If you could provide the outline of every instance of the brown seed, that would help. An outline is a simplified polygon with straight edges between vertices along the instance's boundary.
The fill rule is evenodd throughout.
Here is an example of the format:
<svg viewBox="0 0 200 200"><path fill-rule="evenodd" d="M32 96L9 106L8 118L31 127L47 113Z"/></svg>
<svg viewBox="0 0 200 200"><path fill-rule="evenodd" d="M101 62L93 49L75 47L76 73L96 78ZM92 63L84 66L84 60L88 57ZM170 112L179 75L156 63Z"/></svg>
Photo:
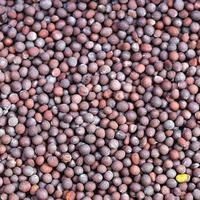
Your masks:
<svg viewBox="0 0 200 200"><path fill-rule="evenodd" d="M135 67L135 71L139 73L143 73L145 69L145 66L143 64L139 64Z"/></svg>
<svg viewBox="0 0 200 200"><path fill-rule="evenodd" d="M141 84L146 88L150 87L152 85L152 81L150 77L146 76L141 80Z"/></svg>
<svg viewBox="0 0 200 200"><path fill-rule="evenodd" d="M151 52L152 48L153 47L149 44L141 44L141 50L145 52Z"/></svg>
<svg viewBox="0 0 200 200"><path fill-rule="evenodd" d="M140 158L138 154L137 153L133 153L131 157L132 163L136 165L138 165L140 162Z"/></svg>
<svg viewBox="0 0 200 200"><path fill-rule="evenodd" d="M140 174L140 168L138 166L134 165L132 167L131 165L130 172L131 174L135 176Z"/></svg>
<svg viewBox="0 0 200 200"><path fill-rule="evenodd" d="M171 36L176 37L174 36L178 36L179 32L178 28L177 28L173 26L169 26L167 29L167 30Z"/></svg>
<svg viewBox="0 0 200 200"><path fill-rule="evenodd" d="M173 51L169 53L169 58L173 61L177 61L179 58L179 56L177 52Z"/></svg>
<svg viewBox="0 0 200 200"><path fill-rule="evenodd" d="M16 132L17 133L21 135L22 134L25 132L25 126L24 125L19 123L20 124L17 124L15 128Z"/></svg>
<svg viewBox="0 0 200 200"><path fill-rule="evenodd" d="M176 150L171 150L169 153L170 158L173 160L178 160L179 158L179 152Z"/></svg>
<svg viewBox="0 0 200 200"><path fill-rule="evenodd" d="M52 169L52 167L51 167L47 164L46 163L44 164L40 167L40 170L44 173L51 173Z"/></svg>
<svg viewBox="0 0 200 200"><path fill-rule="evenodd" d="M61 155L61 160L65 163L66 163L70 162L72 158L70 154L68 153L64 153L66 154Z"/></svg>
<svg viewBox="0 0 200 200"><path fill-rule="evenodd" d="M176 102L174 101L170 103L170 107L173 111L177 111L179 108L179 104Z"/></svg>

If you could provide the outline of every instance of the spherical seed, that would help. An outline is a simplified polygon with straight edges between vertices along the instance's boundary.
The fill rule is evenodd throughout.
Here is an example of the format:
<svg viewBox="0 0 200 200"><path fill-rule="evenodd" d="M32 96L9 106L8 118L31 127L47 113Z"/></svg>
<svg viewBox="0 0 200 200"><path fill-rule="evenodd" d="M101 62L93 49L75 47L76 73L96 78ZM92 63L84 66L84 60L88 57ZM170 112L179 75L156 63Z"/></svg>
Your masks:
<svg viewBox="0 0 200 200"><path fill-rule="evenodd" d="M141 80L141 84L146 88L150 87L152 85L152 81L150 77L146 76Z"/></svg>
<svg viewBox="0 0 200 200"><path fill-rule="evenodd" d="M175 126L174 122L172 120L169 120L165 121L163 125L164 125L164 128L168 130L172 130Z"/></svg>
<svg viewBox="0 0 200 200"><path fill-rule="evenodd" d="M90 153L90 146L86 144L82 144L81 146L80 144L79 150L82 155L86 155Z"/></svg>
<svg viewBox="0 0 200 200"><path fill-rule="evenodd" d="M71 58L68 58L67 62L70 67L75 67L77 64L78 63L77 58L73 57L69 57Z"/></svg>
<svg viewBox="0 0 200 200"><path fill-rule="evenodd" d="M4 186L3 190L6 194L10 194L14 193L14 192L16 188L14 184L8 184Z"/></svg>
<svg viewBox="0 0 200 200"><path fill-rule="evenodd" d="M30 190L31 186L31 185L28 181L24 181L20 183L19 186L19 190L23 192L28 192Z"/></svg>
<svg viewBox="0 0 200 200"><path fill-rule="evenodd" d="M196 102L192 102L188 104L188 109L193 113L194 113L198 111L199 111L199 106Z"/></svg>
<svg viewBox="0 0 200 200"><path fill-rule="evenodd" d="M116 2L106 1L57 1L48 0L34 1L32 5L26 2L7 1L3 0L0 7L0 89L1 93L0 118L0 175L1 199L65 199L143 199L151 200L184 198L189 200L198 199L199 185L198 181L200 156L199 152L199 109L200 97L198 93L200 71L198 67L199 61L200 47L198 33L200 29L199 23L199 3L193 0L187 1L180 0L168 1L153 0L149 2L142 0L133 1L121 0ZM190 179L179 182L176 178L186 174Z"/></svg>
<svg viewBox="0 0 200 200"><path fill-rule="evenodd" d="M198 199L200 196L199 191L200 193L200 190L198 189L196 189L192 192L194 199Z"/></svg>
<svg viewBox="0 0 200 200"><path fill-rule="evenodd" d="M48 198L48 194L46 190L41 188L37 190L36 195L39 200L44 200Z"/></svg>
<svg viewBox="0 0 200 200"><path fill-rule="evenodd" d="M184 1L180 0L176 0L174 4L174 8L179 11L183 10L184 6Z"/></svg>
<svg viewBox="0 0 200 200"><path fill-rule="evenodd" d="M122 101L118 103L117 104L117 108L120 112L124 112L128 110L128 103L126 101Z"/></svg>
<svg viewBox="0 0 200 200"><path fill-rule="evenodd" d="M141 168L141 170L145 173L150 173L153 169L153 165L150 163L144 163Z"/></svg>
<svg viewBox="0 0 200 200"><path fill-rule="evenodd" d="M18 118L16 117L12 117L8 119L8 122L9 126L13 127L17 125L18 123Z"/></svg>
<svg viewBox="0 0 200 200"><path fill-rule="evenodd" d="M38 97L38 102L41 104L47 104L49 102L49 98L47 94L41 93L43 94L38 95L37 99Z"/></svg>
<svg viewBox="0 0 200 200"><path fill-rule="evenodd" d="M117 91L120 90L121 86L120 82L117 80L112 80L110 83L110 87L113 91Z"/></svg>
<svg viewBox="0 0 200 200"><path fill-rule="evenodd" d="M147 186L151 184L151 179L149 175L145 174L143 174L141 178L141 182L143 186Z"/></svg>
<svg viewBox="0 0 200 200"><path fill-rule="evenodd" d="M31 41L33 41L37 39L37 34L34 32L29 32L27 36L27 39Z"/></svg>
<svg viewBox="0 0 200 200"><path fill-rule="evenodd" d="M52 5L52 1L50 0L41 0L39 4L42 9L46 10L50 9Z"/></svg>
<svg viewBox="0 0 200 200"><path fill-rule="evenodd" d="M177 182L173 179L168 179L166 183L167 186L172 189L173 187L174 189L177 185Z"/></svg>
<svg viewBox="0 0 200 200"><path fill-rule="evenodd" d="M33 148L31 147L25 147L23 153L23 155L27 158L33 158L35 154Z"/></svg>
<svg viewBox="0 0 200 200"><path fill-rule="evenodd" d="M114 139L112 139L109 143L109 147L113 149L117 149L119 146L118 140Z"/></svg>
<svg viewBox="0 0 200 200"><path fill-rule="evenodd" d="M36 175L32 175L29 179L30 183L33 184L37 184L39 181L39 177Z"/></svg>
<svg viewBox="0 0 200 200"><path fill-rule="evenodd" d="M84 122L85 121L88 123L92 123L94 121L94 117L93 114L89 113L87 113L83 115Z"/></svg>
<svg viewBox="0 0 200 200"><path fill-rule="evenodd" d="M154 188L151 186L147 186L144 190L144 194L149 195L147 196L152 196L154 193Z"/></svg>
<svg viewBox="0 0 200 200"><path fill-rule="evenodd" d="M171 150L169 154L171 159L174 160L178 160L179 158L179 152L176 150Z"/></svg>
<svg viewBox="0 0 200 200"><path fill-rule="evenodd" d="M114 171L120 171L123 167L123 165L120 161L116 161L112 163L112 166L111 166Z"/></svg>
<svg viewBox="0 0 200 200"><path fill-rule="evenodd" d="M21 53L25 50L25 46L24 43L20 42L16 42L15 44L15 48L16 52Z"/></svg>
<svg viewBox="0 0 200 200"><path fill-rule="evenodd" d="M82 96L86 96L90 93L89 92L88 88L82 85L82 87L81 85L78 89L78 93Z"/></svg>
<svg viewBox="0 0 200 200"><path fill-rule="evenodd" d="M195 10L191 12L191 18L196 21L200 20L200 11L196 10Z"/></svg>
<svg viewBox="0 0 200 200"><path fill-rule="evenodd" d="M134 165L132 167L131 165L130 172L131 174L135 176L140 174L140 168L138 166Z"/></svg>
<svg viewBox="0 0 200 200"><path fill-rule="evenodd" d="M24 175L27 176L32 176L34 173L34 169L30 166L25 166L22 170Z"/></svg>

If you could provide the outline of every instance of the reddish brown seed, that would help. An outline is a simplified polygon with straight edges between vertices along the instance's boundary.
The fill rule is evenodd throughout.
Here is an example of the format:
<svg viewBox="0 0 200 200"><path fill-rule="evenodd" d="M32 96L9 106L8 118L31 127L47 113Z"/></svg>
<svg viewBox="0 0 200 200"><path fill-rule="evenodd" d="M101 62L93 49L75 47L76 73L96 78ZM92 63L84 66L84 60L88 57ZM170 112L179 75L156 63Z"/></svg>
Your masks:
<svg viewBox="0 0 200 200"><path fill-rule="evenodd" d="M17 134L21 134L20 135L24 133L25 131L25 126L22 124L17 124L15 128Z"/></svg>
<svg viewBox="0 0 200 200"><path fill-rule="evenodd" d="M178 28L177 28L173 26L169 26L167 29L168 33L173 37L178 36L179 32Z"/></svg>
<svg viewBox="0 0 200 200"><path fill-rule="evenodd" d="M65 163L66 163L70 162L72 158L70 154L66 153L61 156L61 160Z"/></svg>
<svg viewBox="0 0 200 200"><path fill-rule="evenodd" d="M146 76L141 80L141 85L145 87L146 88L150 87L152 85L152 81L150 77Z"/></svg>
<svg viewBox="0 0 200 200"><path fill-rule="evenodd" d="M141 50L145 52L151 52L152 48L153 47L149 44L141 44Z"/></svg>
<svg viewBox="0 0 200 200"><path fill-rule="evenodd" d="M131 165L130 172L131 174L135 176L140 174L140 168L138 166L134 165L132 167Z"/></svg>
<svg viewBox="0 0 200 200"><path fill-rule="evenodd" d="M57 96L62 96L63 94L63 88L58 86L54 88L54 94Z"/></svg>
<svg viewBox="0 0 200 200"><path fill-rule="evenodd" d="M24 181L20 183L19 186L19 190L23 192L27 192L31 189L31 185L28 181Z"/></svg>
<svg viewBox="0 0 200 200"><path fill-rule="evenodd" d="M133 163L133 164L138 165L140 162L140 158L138 154L137 153L133 153L135 154L132 154L131 159Z"/></svg>
<svg viewBox="0 0 200 200"><path fill-rule="evenodd" d="M46 164L43 164L40 168L40 170L44 173L50 173L52 171L52 167L49 166L49 165L45 163Z"/></svg>
<svg viewBox="0 0 200 200"><path fill-rule="evenodd" d="M170 107L173 111L177 111L179 108L179 104L176 102L174 101L170 103Z"/></svg>
<svg viewBox="0 0 200 200"><path fill-rule="evenodd" d="M171 150L169 153L171 159L174 160L178 160L179 158L179 152L176 150Z"/></svg>
<svg viewBox="0 0 200 200"><path fill-rule="evenodd" d="M0 5L0 158L0 199L14 200L35 198L39 200L52 199L91 199L98 200L109 199L124 200L133 199L158 200L163 199L170 200L178 198L187 200L199 199L199 193L198 164L200 160L199 149L200 97L199 93L200 79L200 43L199 38L200 2L193 0L185 1L181 0L171 1L152 0L86 1L39 0L19 1L9 1L1 0ZM176 176L183 173L191 177L188 182L176 183Z"/></svg>

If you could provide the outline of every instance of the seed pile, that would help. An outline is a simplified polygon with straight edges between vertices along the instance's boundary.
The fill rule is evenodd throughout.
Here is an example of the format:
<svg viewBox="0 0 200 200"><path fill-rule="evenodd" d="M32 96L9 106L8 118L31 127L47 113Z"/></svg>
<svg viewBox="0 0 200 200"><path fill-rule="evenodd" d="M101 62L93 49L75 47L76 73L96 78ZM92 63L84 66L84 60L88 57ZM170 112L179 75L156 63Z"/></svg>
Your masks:
<svg viewBox="0 0 200 200"><path fill-rule="evenodd" d="M194 0L118 0L113 1L109 0L0 0L0 200L143 200L200 200L200 76L200 0Z"/></svg>

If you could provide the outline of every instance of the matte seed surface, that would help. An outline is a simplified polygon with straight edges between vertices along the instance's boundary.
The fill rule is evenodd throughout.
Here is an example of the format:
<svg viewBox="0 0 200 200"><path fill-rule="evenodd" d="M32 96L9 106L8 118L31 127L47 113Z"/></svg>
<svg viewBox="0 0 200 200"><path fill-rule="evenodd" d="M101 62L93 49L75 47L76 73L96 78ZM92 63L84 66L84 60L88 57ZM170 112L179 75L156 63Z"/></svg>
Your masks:
<svg viewBox="0 0 200 200"><path fill-rule="evenodd" d="M70 1L64 0L0 0L0 200L168 200L200 200L200 93L200 4L198 0L169 0L165 1L157 0L99 0Z"/></svg>
<svg viewBox="0 0 200 200"><path fill-rule="evenodd" d="M16 126L18 123L18 118L16 117L12 117L8 119L8 125L12 127Z"/></svg>

